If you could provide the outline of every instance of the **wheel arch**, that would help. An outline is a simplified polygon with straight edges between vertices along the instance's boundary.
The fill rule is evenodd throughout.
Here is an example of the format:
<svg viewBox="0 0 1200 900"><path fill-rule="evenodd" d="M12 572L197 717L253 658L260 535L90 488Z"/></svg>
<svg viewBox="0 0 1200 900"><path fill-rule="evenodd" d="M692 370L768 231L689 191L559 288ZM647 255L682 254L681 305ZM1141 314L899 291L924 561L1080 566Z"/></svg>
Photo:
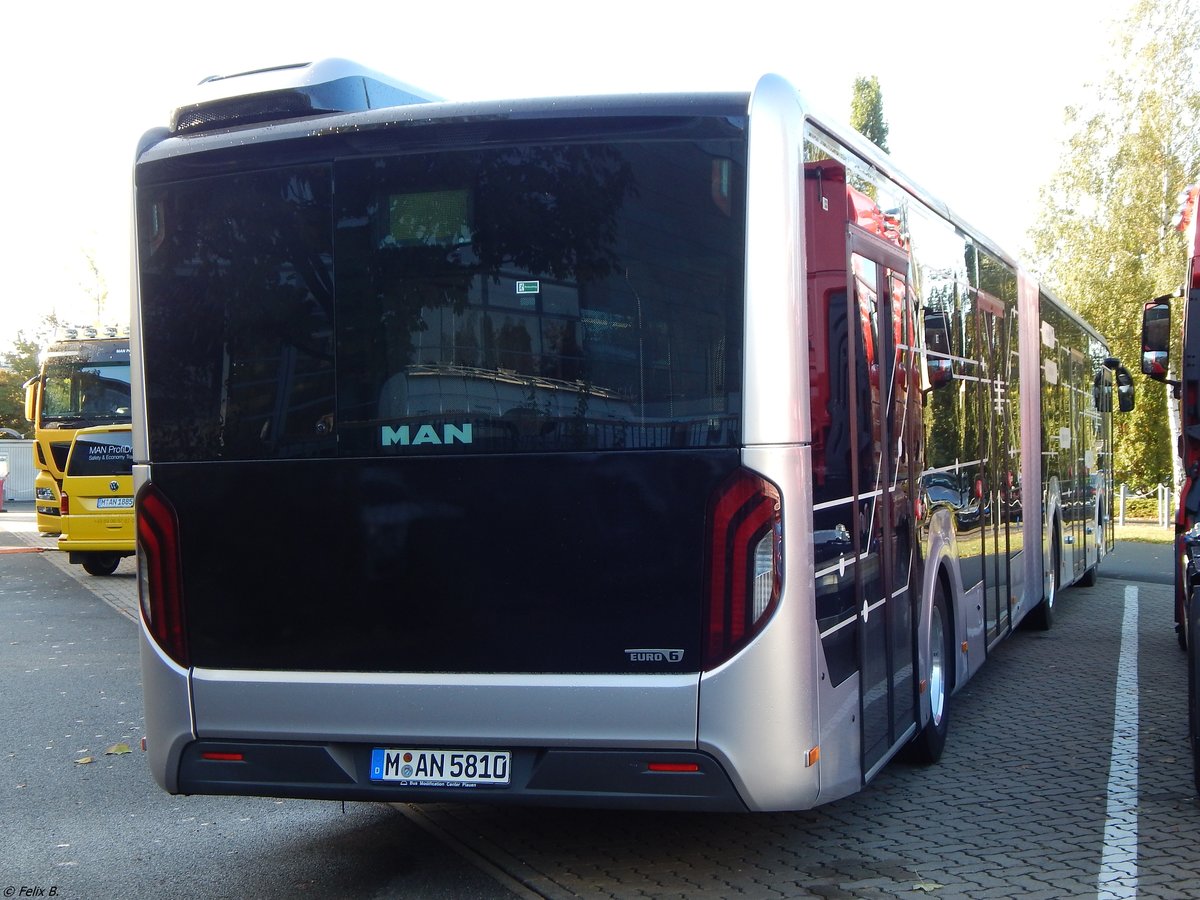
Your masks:
<svg viewBox="0 0 1200 900"><path fill-rule="evenodd" d="M930 659L929 633L935 593L940 588L943 592L948 622L944 624L948 630L952 664L947 666L948 684L947 695L952 694L966 679L966 659L958 650L964 638L965 618L963 609L965 593L955 564L957 549L952 518L939 516L931 519L927 542L927 552L917 627L917 642L919 678L923 680L929 671ZM920 700L920 725L929 720L930 706L928 693L923 691Z"/></svg>

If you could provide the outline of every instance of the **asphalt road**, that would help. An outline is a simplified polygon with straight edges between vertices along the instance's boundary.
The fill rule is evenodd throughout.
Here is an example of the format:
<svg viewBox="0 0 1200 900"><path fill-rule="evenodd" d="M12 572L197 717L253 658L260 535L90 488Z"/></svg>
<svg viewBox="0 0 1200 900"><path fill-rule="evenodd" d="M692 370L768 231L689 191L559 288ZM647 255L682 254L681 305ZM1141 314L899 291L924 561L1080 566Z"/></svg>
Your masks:
<svg viewBox="0 0 1200 900"><path fill-rule="evenodd" d="M1116 578L1154 584L1174 585L1174 571L1172 557L1174 546L1170 543L1156 543L1127 541L1118 543L1114 551L1101 564L1100 573L1102 578Z"/></svg>

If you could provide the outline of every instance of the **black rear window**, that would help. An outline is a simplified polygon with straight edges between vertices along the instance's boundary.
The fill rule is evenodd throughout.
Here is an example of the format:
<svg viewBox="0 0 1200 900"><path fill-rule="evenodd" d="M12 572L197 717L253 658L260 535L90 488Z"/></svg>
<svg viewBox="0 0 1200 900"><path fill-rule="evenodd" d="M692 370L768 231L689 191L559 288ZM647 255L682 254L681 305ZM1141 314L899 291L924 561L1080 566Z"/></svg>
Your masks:
<svg viewBox="0 0 1200 900"><path fill-rule="evenodd" d="M130 475L132 470L131 434L127 431L96 434L78 434L73 444L66 473L73 476L112 475Z"/></svg>
<svg viewBox="0 0 1200 900"><path fill-rule="evenodd" d="M406 129L396 128L395 154L319 161L139 188L141 288L150 453L159 461L736 446L740 434L745 134L741 123L716 117L680 136L607 134L587 139L440 148L426 134L406 153Z"/></svg>

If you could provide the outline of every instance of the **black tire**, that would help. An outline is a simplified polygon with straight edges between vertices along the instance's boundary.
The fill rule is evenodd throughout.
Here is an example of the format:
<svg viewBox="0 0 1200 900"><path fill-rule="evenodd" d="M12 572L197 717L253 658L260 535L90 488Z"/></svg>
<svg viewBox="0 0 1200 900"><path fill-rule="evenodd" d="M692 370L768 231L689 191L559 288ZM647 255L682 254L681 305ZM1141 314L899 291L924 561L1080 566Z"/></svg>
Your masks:
<svg viewBox="0 0 1200 900"><path fill-rule="evenodd" d="M1181 651L1188 652L1190 643L1189 636L1189 630L1186 619L1186 612L1184 621L1176 626L1177 642Z"/></svg>
<svg viewBox="0 0 1200 900"><path fill-rule="evenodd" d="M94 576L109 576L113 574L118 566L121 558L117 553L92 553L87 556L82 564L85 571Z"/></svg>
<svg viewBox="0 0 1200 900"><path fill-rule="evenodd" d="M1188 650L1188 692L1189 734L1193 763L1193 776L1195 789L1200 795L1200 652L1192 640ZM1194 635L1200 631L1200 589L1193 589L1189 599L1186 616L1190 631Z"/></svg>
<svg viewBox="0 0 1200 900"><path fill-rule="evenodd" d="M1056 600L1059 584L1060 560L1060 533L1056 523L1053 530L1050 550L1051 562L1051 571L1050 586L1045 596L1039 604L1031 610L1026 619L1028 626L1036 630L1047 631L1053 627L1054 613L1053 607Z"/></svg>
<svg viewBox="0 0 1200 900"><path fill-rule="evenodd" d="M949 721L949 701L952 683L953 659L952 647L953 637L947 602L943 585L939 580L934 592L929 631L930 658L927 682L931 708L930 719L905 749L904 757L909 761L927 765L935 763L940 759L947 740Z"/></svg>
<svg viewBox="0 0 1200 900"><path fill-rule="evenodd" d="M1102 499L1098 507L1095 533L1098 537L1098 544L1103 545L1105 541L1106 513ZM1099 572L1100 558L1098 557L1095 565L1083 573L1078 583L1083 586L1088 587L1096 586Z"/></svg>
<svg viewBox="0 0 1200 900"><path fill-rule="evenodd" d="M1097 564L1086 570L1078 581L1078 584L1085 587L1093 587L1097 582L1099 562Z"/></svg>
<svg viewBox="0 0 1200 900"><path fill-rule="evenodd" d="M1189 586L1190 579L1187 579L1183 587L1176 586L1176 603L1179 603L1178 593L1183 592L1184 599L1181 610L1176 609L1177 619L1176 627L1177 641L1181 651L1187 652L1189 648L1189 634L1190 630L1189 623L1190 598L1196 589ZM1177 572L1176 579L1187 576L1183 573Z"/></svg>

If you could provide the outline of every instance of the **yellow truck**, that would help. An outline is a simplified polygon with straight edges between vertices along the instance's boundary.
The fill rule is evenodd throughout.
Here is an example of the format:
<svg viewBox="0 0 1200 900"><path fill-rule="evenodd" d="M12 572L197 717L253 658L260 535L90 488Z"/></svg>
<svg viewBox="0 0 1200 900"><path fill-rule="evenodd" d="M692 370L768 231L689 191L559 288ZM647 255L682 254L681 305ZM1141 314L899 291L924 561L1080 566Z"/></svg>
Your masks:
<svg viewBox="0 0 1200 900"><path fill-rule="evenodd" d="M69 554L69 562L82 565L89 574L101 576L113 574L122 558L133 555L135 547L134 510L132 474L131 425L85 427L76 433L67 458L60 494L60 521L62 529L58 543L59 549Z"/></svg>
<svg viewBox="0 0 1200 900"><path fill-rule="evenodd" d="M35 502L38 531L51 534L61 531L59 494L68 452L76 430L87 427L131 422L128 326L72 326L59 328L52 343L42 354L40 372L25 384L25 415L34 425Z"/></svg>

